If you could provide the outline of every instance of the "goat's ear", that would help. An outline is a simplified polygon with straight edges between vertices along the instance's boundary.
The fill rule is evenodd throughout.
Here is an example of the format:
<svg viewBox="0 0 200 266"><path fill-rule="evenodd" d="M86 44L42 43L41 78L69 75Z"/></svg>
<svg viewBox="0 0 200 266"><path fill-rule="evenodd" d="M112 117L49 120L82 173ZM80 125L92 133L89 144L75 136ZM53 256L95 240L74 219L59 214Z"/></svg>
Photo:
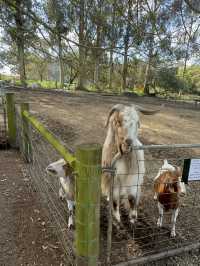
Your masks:
<svg viewBox="0 0 200 266"><path fill-rule="evenodd" d="M66 177L67 176L73 172L73 169L68 162L66 163L62 166L65 172Z"/></svg>
<svg viewBox="0 0 200 266"><path fill-rule="evenodd" d="M122 104L118 104L114 106L113 106L108 115L107 120L105 125L106 129L109 123L110 119L110 118L114 112L118 112L119 114L119 111L123 109L123 105Z"/></svg>
<svg viewBox="0 0 200 266"><path fill-rule="evenodd" d="M182 176L182 172L180 167L176 166L175 165L175 169L174 173L176 177L181 177Z"/></svg>

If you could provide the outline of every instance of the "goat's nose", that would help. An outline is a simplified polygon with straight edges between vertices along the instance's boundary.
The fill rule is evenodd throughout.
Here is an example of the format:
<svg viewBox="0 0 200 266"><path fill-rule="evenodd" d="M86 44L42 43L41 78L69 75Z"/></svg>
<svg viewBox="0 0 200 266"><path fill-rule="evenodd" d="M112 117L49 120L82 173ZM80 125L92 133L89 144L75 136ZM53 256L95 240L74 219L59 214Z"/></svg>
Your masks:
<svg viewBox="0 0 200 266"><path fill-rule="evenodd" d="M125 138L125 143L129 146L133 145L132 144L132 139L127 138L126 140Z"/></svg>

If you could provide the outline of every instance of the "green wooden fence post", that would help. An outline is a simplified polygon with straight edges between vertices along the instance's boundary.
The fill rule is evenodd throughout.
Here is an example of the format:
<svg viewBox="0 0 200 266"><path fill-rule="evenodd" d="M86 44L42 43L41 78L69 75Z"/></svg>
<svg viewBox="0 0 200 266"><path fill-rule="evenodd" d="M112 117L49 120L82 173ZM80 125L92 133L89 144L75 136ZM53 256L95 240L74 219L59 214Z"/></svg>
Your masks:
<svg viewBox="0 0 200 266"><path fill-rule="evenodd" d="M21 112L22 130L22 152L26 161L27 162L31 162L32 158L32 149L30 139L30 135L29 124L25 117L24 116L24 111L29 111L29 103L21 103L20 108L21 108Z"/></svg>
<svg viewBox="0 0 200 266"><path fill-rule="evenodd" d="M6 93L6 109L7 113L8 131L8 140L11 147L16 147L16 121L15 110L15 106L14 93Z"/></svg>
<svg viewBox="0 0 200 266"><path fill-rule="evenodd" d="M99 248L99 239L100 217L100 191L101 169L100 165L101 161L101 146L98 144L85 144L78 147L76 153L76 168L77 172L76 185L76 223L75 221L76 229L75 234L76 256L76 266L95 266L98 264Z"/></svg>

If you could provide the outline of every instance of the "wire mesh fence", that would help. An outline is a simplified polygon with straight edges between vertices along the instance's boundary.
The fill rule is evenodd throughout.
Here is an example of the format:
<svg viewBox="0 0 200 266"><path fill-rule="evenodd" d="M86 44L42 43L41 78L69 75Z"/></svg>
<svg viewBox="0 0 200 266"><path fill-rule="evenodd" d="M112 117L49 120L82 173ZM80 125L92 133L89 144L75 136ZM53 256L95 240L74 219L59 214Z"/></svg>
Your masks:
<svg viewBox="0 0 200 266"><path fill-rule="evenodd" d="M120 207L121 221L119 224L114 218L112 225L112 233L111 250L108 250L107 256L109 257L112 264L117 264L121 262L133 261L139 258L147 258L152 255L186 246L200 241L200 229L199 225L200 219L200 183L197 181L189 181L186 187L186 194L184 197L178 196L179 208L179 212L176 223L176 236L171 238L170 234L172 226L172 219L173 209L165 210L168 208L164 208L163 222L162 227L158 226L159 211L158 206L158 199L155 201L154 185L156 177L163 164L165 158L171 165L180 167L183 171L185 161L189 158L200 158L200 147L182 148L174 148L173 145L166 147L162 145L159 147L144 149L145 155L145 173L139 173L145 176L142 185L135 184L141 187L141 193L140 202L137 209L138 215L137 221L133 224L130 221L128 212L129 212L128 195L122 195ZM105 253L107 250L106 243L110 244L107 239L108 235L107 233L109 221L109 207L114 208L114 205L109 205L105 200L103 204L101 222L102 230L101 230ZM125 181L120 183L120 191L124 190L129 191L126 183L127 173L123 172L121 175ZM173 196L172 203L176 203L177 198ZM168 196L169 190L165 195L165 199L169 200ZM166 181L161 185L168 185L170 181ZM114 181L113 186L113 191L117 187ZM102 258L106 264L106 257L102 257Z"/></svg>
<svg viewBox="0 0 200 266"><path fill-rule="evenodd" d="M58 177L49 174L46 170L47 166L51 163L61 158L60 156L52 146L29 124L29 134L25 136L30 145L31 149L28 160L26 158L24 159L30 163L26 163L26 169L28 173L32 180L33 188L38 194L38 198L40 199L46 213L48 216L51 223L52 229L57 235L58 239L62 246L63 250L65 254L65 259L66 265L74 265L74 254L73 237L74 239L73 231L68 228L67 219L68 221L69 212L67 207L67 203L65 199L61 200L59 197L59 190L60 186ZM22 120L19 108L16 108L17 134L17 141L19 146L22 153L23 154L25 144L24 141L24 135L22 138L23 131L22 124Z"/></svg>
<svg viewBox="0 0 200 266"><path fill-rule="evenodd" d="M200 147L190 146L164 146L161 145L153 148L144 146L145 160L145 171L141 173L137 171L137 175L141 174L145 176L142 184L135 184L141 191L140 203L137 209L138 215L137 220L133 225L130 221L126 203L128 199L128 195L124 197L125 205L120 205L121 222L119 224L114 218L112 223L110 223L113 210L113 204L102 198L101 203L100 228L100 256L99 261L100 265L106 265L109 257L112 265L129 261L140 258L144 258L154 254L158 254L164 251L186 246L195 242L200 241L199 233L200 211L200 184L197 182L189 182L186 195L180 199L179 207L180 209L176 224L176 237L172 238L170 236L172 211L164 212L164 218L162 227L158 228L157 223L159 214L157 203L154 199L154 179L163 164L163 160L167 159L170 164L178 166L183 170L185 160L189 158L199 158L200 154ZM47 211L52 222L52 229L55 230L66 255L66 265L75 265L74 234L75 231L68 229L68 222L69 212L67 208L67 202L59 199L59 180L54 176L49 175L45 169L51 163L59 159L60 155L52 147L33 126L29 125L29 133L25 137L30 144L28 161L27 168L40 198ZM20 111L16 108L17 133L18 145L23 153L25 148L24 135ZM127 184L121 182L120 189L127 189ZM127 176L126 172L119 173L125 181ZM111 244L111 248L109 251L109 244ZM116 183L113 182L113 189Z"/></svg>

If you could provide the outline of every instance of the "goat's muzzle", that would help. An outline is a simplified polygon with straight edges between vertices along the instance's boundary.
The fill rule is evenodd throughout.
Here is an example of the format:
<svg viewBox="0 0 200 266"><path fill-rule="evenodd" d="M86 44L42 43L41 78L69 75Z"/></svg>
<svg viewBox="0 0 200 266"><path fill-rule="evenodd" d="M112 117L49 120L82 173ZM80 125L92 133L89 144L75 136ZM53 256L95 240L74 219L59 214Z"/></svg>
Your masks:
<svg viewBox="0 0 200 266"><path fill-rule="evenodd" d="M120 146L121 155L122 154L130 154L128 153L132 152L132 140L130 139L125 139L125 140Z"/></svg>

